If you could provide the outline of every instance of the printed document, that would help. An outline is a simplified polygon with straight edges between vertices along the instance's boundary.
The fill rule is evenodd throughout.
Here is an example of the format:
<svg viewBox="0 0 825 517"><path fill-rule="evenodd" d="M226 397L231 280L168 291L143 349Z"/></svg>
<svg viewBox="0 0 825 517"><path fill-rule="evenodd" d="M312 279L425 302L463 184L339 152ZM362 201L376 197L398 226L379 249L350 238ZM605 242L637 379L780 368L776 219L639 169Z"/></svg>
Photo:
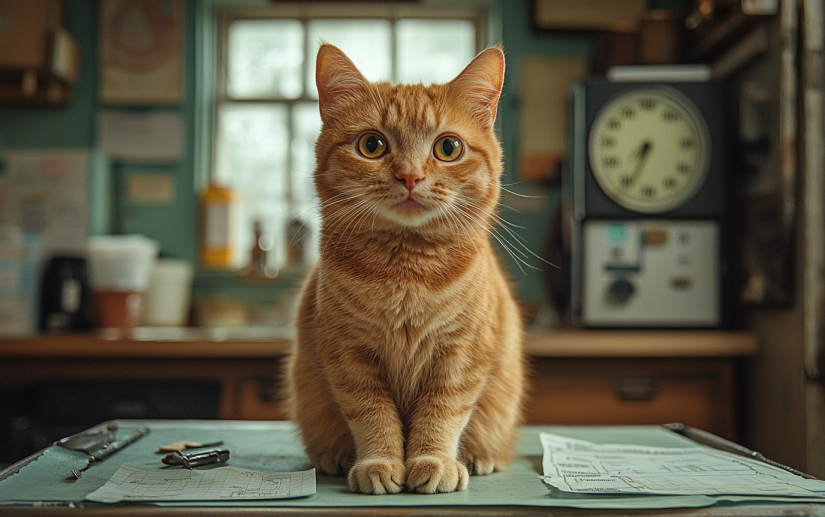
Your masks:
<svg viewBox="0 0 825 517"><path fill-rule="evenodd" d="M105 485L88 495L87 500L106 503L125 501L215 501L275 499L307 496L316 493L315 469L301 472L277 473L264 473L236 467L223 467L206 470L168 469L147 469L123 463L118 470Z"/></svg>
<svg viewBox="0 0 825 517"><path fill-rule="evenodd" d="M678 448L612 444L598 444L541 432L540 437L544 451L543 460L544 482L562 492L588 493L643 494L696 495L747 495L825 497L825 481L806 479L759 461L703 446Z"/></svg>

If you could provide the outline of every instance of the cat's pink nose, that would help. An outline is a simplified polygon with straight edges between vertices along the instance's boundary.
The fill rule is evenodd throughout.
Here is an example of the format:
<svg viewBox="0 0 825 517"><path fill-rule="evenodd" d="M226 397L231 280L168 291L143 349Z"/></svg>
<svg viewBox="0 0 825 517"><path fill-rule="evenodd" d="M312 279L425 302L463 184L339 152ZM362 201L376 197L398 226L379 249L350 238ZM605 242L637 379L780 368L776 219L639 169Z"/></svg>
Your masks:
<svg viewBox="0 0 825 517"><path fill-rule="evenodd" d="M396 176L398 180L404 183L407 189L411 192L419 182L423 180L424 176L418 173L414 172L404 172L406 173L397 174Z"/></svg>

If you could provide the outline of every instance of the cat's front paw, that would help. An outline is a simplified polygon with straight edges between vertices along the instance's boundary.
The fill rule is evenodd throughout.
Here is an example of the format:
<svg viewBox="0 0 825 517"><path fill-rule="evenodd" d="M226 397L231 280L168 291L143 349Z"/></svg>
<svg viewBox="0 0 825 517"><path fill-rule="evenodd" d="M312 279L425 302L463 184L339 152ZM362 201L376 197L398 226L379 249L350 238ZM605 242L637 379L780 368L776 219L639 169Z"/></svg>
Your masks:
<svg viewBox="0 0 825 517"><path fill-rule="evenodd" d="M488 475L495 471L497 467L496 463L492 458L475 456L475 457L463 458L464 462L467 467L470 474L473 475Z"/></svg>
<svg viewBox="0 0 825 517"><path fill-rule="evenodd" d="M364 459L356 461L349 473L349 485L353 492L378 495L390 493L399 493L403 488L406 477L406 470L403 462L399 460L375 458L371 459Z"/></svg>
<svg viewBox="0 0 825 517"><path fill-rule="evenodd" d="M353 462L351 453L347 452L339 452L337 453L328 452L315 456L310 456L311 462L322 474L333 476L340 476L344 475L349 467Z"/></svg>
<svg viewBox="0 0 825 517"><path fill-rule="evenodd" d="M453 459L446 459L430 456L420 456L406 460L407 473L407 485L411 490L421 493L451 492L463 490L467 488L469 476L466 466L462 463Z"/></svg>

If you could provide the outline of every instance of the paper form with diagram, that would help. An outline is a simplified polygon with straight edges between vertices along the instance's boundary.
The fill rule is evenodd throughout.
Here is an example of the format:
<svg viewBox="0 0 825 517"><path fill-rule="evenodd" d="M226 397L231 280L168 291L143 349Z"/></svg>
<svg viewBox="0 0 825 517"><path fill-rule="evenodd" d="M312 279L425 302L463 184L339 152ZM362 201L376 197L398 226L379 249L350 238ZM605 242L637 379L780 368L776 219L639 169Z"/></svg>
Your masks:
<svg viewBox="0 0 825 517"><path fill-rule="evenodd" d="M691 447L652 447L636 445L599 444L541 432L540 436L544 452L543 459L544 482L562 492L585 493L699 495L720 495L724 494L778 496L825 497L825 481L806 479L761 462L703 446Z"/></svg>
<svg viewBox="0 0 825 517"><path fill-rule="evenodd" d="M200 501L272 499L302 497L314 494L316 490L314 469L301 472L277 473L264 473L236 467L223 467L204 470L170 469L147 469L123 463L118 470L106 484L87 496L88 500L107 503L123 501Z"/></svg>

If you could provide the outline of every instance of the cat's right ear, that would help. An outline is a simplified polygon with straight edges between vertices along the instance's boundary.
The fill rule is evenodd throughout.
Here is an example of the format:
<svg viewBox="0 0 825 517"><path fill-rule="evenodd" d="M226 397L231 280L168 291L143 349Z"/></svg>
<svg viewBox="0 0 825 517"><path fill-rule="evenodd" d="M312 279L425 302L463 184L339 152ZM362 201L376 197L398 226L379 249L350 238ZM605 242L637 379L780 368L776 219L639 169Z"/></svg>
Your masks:
<svg viewBox="0 0 825 517"><path fill-rule="evenodd" d="M321 118L325 120L331 108L342 99L350 96L355 92L369 87L369 83L358 70L349 58L338 48L329 44L323 44L319 50L316 63L316 83L319 94L319 99Z"/></svg>

